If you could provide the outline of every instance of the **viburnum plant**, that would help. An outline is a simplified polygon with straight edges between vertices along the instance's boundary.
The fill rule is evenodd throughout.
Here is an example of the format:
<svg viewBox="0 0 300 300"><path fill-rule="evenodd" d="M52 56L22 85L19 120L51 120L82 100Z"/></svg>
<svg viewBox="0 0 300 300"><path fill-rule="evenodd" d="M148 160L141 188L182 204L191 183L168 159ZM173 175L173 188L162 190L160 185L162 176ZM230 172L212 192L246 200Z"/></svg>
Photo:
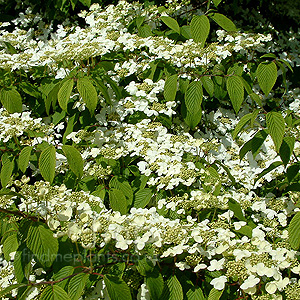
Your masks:
<svg viewBox="0 0 300 300"><path fill-rule="evenodd" d="M78 24L66 22L54 28L51 24L45 24L41 15L33 14L30 7L15 20L0 24L0 102L0 148L1 152L0 229L0 299L110 299L115 300L144 299L196 300L241 299L266 300L299 300L300 284L299 280L300 216L298 205L300 194L300 101L299 78L288 79L294 68L299 66L299 32L280 37L271 26L263 28L266 33L244 32L217 10L221 0L206 1L196 9L187 1L167 1L166 6L122 2L102 8L96 4L81 12Z"/></svg>

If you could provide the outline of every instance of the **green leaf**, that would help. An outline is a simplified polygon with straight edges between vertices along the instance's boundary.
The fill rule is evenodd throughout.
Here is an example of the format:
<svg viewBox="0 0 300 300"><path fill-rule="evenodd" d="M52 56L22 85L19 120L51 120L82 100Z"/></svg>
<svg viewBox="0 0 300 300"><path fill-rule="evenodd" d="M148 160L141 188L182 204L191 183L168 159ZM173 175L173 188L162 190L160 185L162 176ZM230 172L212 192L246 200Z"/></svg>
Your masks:
<svg viewBox="0 0 300 300"><path fill-rule="evenodd" d="M228 77L226 83L228 93L234 109L237 114L242 104L244 100L244 86L242 81L240 77L235 75Z"/></svg>
<svg viewBox="0 0 300 300"><path fill-rule="evenodd" d="M78 78L77 83L77 88L79 93L82 98L83 101L86 105L92 116L95 112L97 106L98 98L97 92L93 84L91 79L88 77L84 77L82 78Z"/></svg>
<svg viewBox="0 0 300 300"><path fill-rule="evenodd" d="M61 279L66 278L71 275L72 275L74 271L74 267L72 266L63 266L58 272L53 275L53 279L56 281L60 280ZM65 279L57 283L56 284L64 289L66 285L67 284L69 279Z"/></svg>
<svg viewBox="0 0 300 300"><path fill-rule="evenodd" d="M174 275L167 279L166 283L165 281L164 289L162 295L160 299L163 300L183 300L183 290L181 285L176 276L177 275Z"/></svg>
<svg viewBox="0 0 300 300"><path fill-rule="evenodd" d="M210 27L209 19L204 15L200 15L202 16L193 16L191 23L190 22L191 31L193 39L196 43L200 43L200 47L203 47L208 36L209 35Z"/></svg>
<svg viewBox="0 0 300 300"><path fill-rule="evenodd" d="M266 123L269 133L270 134L275 145L276 151L278 152L282 143L285 132L285 121L281 113L277 112L268 112L266 116Z"/></svg>
<svg viewBox="0 0 300 300"><path fill-rule="evenodd" d="M191 290L190 288L186 294L187 300L206 300L200 287L196 286L198 287L192 287Z"/></svg>
<svg viewBox="0 0 300 300"><path fill-rule="evenodd" d="M5 260L10 261L10 259L11 259L9 254L12 252L14 252L18 249L19 245L18 241L17 234L14 234L7 236L4 241L3 246L3 252Z"/></svg>
<svg viewBox="0 0 300 300"><path fill-rule="evenodd" d="M67 110L67 105L70 99L73 87L74 81L73 83L73 79L67 79L61 86L59 89L57 96L60 107L64 110ZM56 93L56 91L54 87L53 92L54 94ZM50 92L48 97L50 96L51 92ZM54 98L56 96L54 95L53 94Z"/></svg>
<svg viewBox="0 0 300 300"><path fill-rule="evenodd" d="M74 300L78 300L81 296L83 293L87 281L89 277L89 274L84 273L80 273L75 276L71 278L68 287L68 294L69 294L71 299Z"/></svg>
<svg viewBox="0 0 300 300"><path fill-rule="evenodd" d="M259 95L258 95L254 93L250 93L249 95L252 100L254 101L261 107L263 106L262 101Z"/></svg>
<svg viewBox="0 0 300 300"><path fill-rule="evenodd" d="M165 82L164 89L164 97L166 101L174 101L176 96L177 90L177 74L175 74L168 77Z"/></svg>
<svg viewBox="0 0 300 300"><path fill-rule="evenodd" d="M145 207L150 201L153 195L153 193L151 189L147 188L145 189L141 189L136 192L134 198L134 205L132 205L136 208L145 208Z"/></svg>
<svg viewBox="0 0 300 300"><path fill-rule="evenodd" d="M195 113L193 112L197 111L201 110L201 105L203 98L203 92L202 85L200 81L194 81L190 83L185 94L185 103L187 110L191 113Z"/></svg>
<svg viewBox="0 0 300 300"><path fill-rule="evenodd" d="M184 38L188 39L192 39L192 35L190 26L186 25L183 25L180 29L181 34Z"/></svg>
<svg viewBox="0 0 300 300"><path fill-rule="evenodd" d="M164 288L164 283L162 275L158 270L157 267L154 271L149 274L147 274L146 281L147 288L148 288L150 293L151 299L160 299Z"/></svg>
<svg viewBox="0 0 300 300"><path fill-rule="evenodd" d="M5 288L0 290L0 296L1 298L5 295L9 294L12 290L20 288L27 286L28 285L23 283L19 283L17 284L12 284Z"/></svg>
<svg viewBox="0 0 300 300"><path fill-rule="evenodd" d="M207 93L208 93L210 97L213 97L214 91L214 84L210 76L204 76L200 78L200 80Z"/></svg>
<svg viewBox="0 0 300 300"><path fill-rule="evenodd" d="M223 0L213 0L214 5L217 7L222 1Z"/></svg>
<svg viewBox="0 0 300 300"><path fill-rule="evenodd" d="M276 168L281 165L282 165L282 162L281 161L277 161L275 162L274 162L267 168L260 173L257 177L254 182L255 183L262 177Z"/></svg>
<svg viewBox="0 0 300 300"><path fill-rule="evenodd" d="M18 160L18 166L21 172L24 174L28 166L30 158L31 152L33 148L32 146L25 146L21 151Z"/></svg>
<svg viewBox="0 0 300 300"><path fill-rule="evenodd" d="M285 166L287 165L293 152L294 148L295 141L295 137L289 136L288 136L284 138L282 143L280 147L279 154Z"/></svg>
<svg viewBox="0 0 300 300"><path fill-rule="evenodd" d="M300 246L300 212L297 212L296 214L291 221L288 228L289 237L289 241L291 245L294 250L299 250Z"/></svg>
<svg viewBox="0 0 300 300"><path fill-rule="evenodd" d="M51 103L54 108L58 99L58 93L60 89L61 85L61 82L60 82L56 84L47 95L45 98L45 103L46 113L49 115L51 105ZM69 101L68 99L67 102ZM72 86L73 88L73 85Z"/></svg>
<svg viewBox="0 0 300 300"><path fill-rule="evenodd" d="M225 30L228 31L237 31L237 29L234 23L228 18L222 14L218 13L214 13L209 15L217 24Z"/></svg>
<svg viewBox="0 0 300 300"><path fill-rule="evenodd" d="M244 115L240 120L236 126L233 132L232 133L232 138L234 139L236 138L238 134L246 124L250 121L252 117L252 113L251 113Z"/></svg>
<svg viewBox="0 0 300 300"><path fill-rule="evenodd" d="M257 79L260 86L265 95L268 95L272 89L276 82L277 78L277 68L275 63L273 62L263 62L258 65L256 72Z"/></svg>
<svg viewBox="0 0 300 300"><path fill-rule="evenodd" d="M2 166L0 176L1 180L1 184L4 189L9 182L11 178L13 172L14 166L14 159L8 158L4 160L2 155Z"/></svg>
<svg viewBox="0 0 300 300"><path fill-rule="evenodd" d="M118 277L119 276L104 275L104 280L109 296L111 300L130 300L132 299L130 290L125 281Z"/></svg>
<svg viewBox="0 0 300 300"><path fill-rule="evenodd" d="M3 106L9 113L22 112L22 100L21 96L14 86L9 89L2 89L0 92L0 100Z"/></svg>
<svg viewBox="0 0 300 300"><path fill-rule="evenodd" d="M210 292L207 300L218 300L220 299L222 295L224 290L221 290L221 291L214 288L210 291Z"/></svg>
<svg viewBox="0 0 300 300"><path fill-rule="evenodd" d="M111 99L110 98L109 93L107 88L103 82L98 76L95 80L96 83L102 95L106 101L107 104L111 105L112 103Z"/></svg>
<svg viewBox="0 0 300 300"><path fill-rule="evenodd" d="M16 54L18 53L16 49L8 42L3 41L3 42L5 45L7 49L7 52L10 54Z"/></svg>
<svg viewBox="0 0 300 300"><path fill-rule="evenodd" d="M228 204L229 209L232 211L233 211L234 215L240 220L242 221L246 221L246 219L242 211L241 207L239 203L233 199L229 199Z"/></svg>
<svg viewBox="0 0 300 300"><path fill-rule="evenodd" d="M262 129L263 130L258 131L255 135L251 140L251 151L253 155L253 158L255 158L259 152L259 151L265 140L268 135L266 131Z"/></svg>
<svg viewBox="0 0 300 300"><path fill-rule="evenodd" d="M41 174L45 180L51 183L52 183L55 176L56 158L56 151L55 147L52 145L43 150L39 158L39 167Z"/></svg>
<svg viewBox="0 0 300 300"><path fill-rule="evenodd" d="M137 16L135 20L137 28L140 28L142 24L143 24L145 20L145 16L138 16L138 18Z"/></svg>
<svg viewBox="0 0 300 300"><path fill-rule="evenodd" d="M179 34L180 34L180 28L178 23L175 19L168 16L161 16L160 19L170 28Z"/></svg>
<svg viewBox="0 0 300 300"><path fill-rule="evenodd" d="M74 299L70 298L66 291L59 286L58 285L54 285L52 286L47 286L43 291L39 299L40 300L72 300Z"/></svg>
<svg viewBox="0 0 300 300"><path fill-rule="evenodd" d="M139 259L138 262L137 269L139 273L143 276L147 277L148 275L149 274L153 272L154 266L152 261L146 257L143 257L143 259Z"/></svg>
<svg viewBox="0 0 300 300"><path fill-rule="evenodd" d="M115 188L111 188L109 191L109 199L111 208L115 211L119 211L122 214L126 214L128 210L127 207L127 202L126 198L124 194L121 190Z"/></svg>
<svg viewBox="0 0 300 300"><path fill-rule="evenodd" d="M81 178L83 174L83 169L84 163L82 157L80 153L75 147L68 145L64 145L63 144L62 149L67 159L70 168L76 176L76 177Z"/></svg>
<svg viewBox="0 0 300 300"><path fill-rule="evenodd" d="M45 224L39 222L35 222L30 225L28 231L26 243L27 247L32 251L44 268L45 267L50 267L56 258L58 250L58 240L53 237L53 232L47 228Z"/></svg>
<svg viewBox="0 0 300 300"><path fill-rule="evenodd" d="M300 170L300 164L298 163L296 163L288 167L287 172L287 178L290 183L295 177L296 177Z"/></svg>
<svg viewBox="0 0 300 300"><path fill-rule="evenodd" d="M138 33L140 37L145 38L151 36L152 36L152 31L151 27L147 24L146 24L142 25L142 26L138 28Z"/></svg>
<svg viewBox="0 0 300 300"><path fill-rule="evenodd" d="M121 190L125 196L127 200L127 204L129 207L132 203L133 199L133 191L129 183L126 179L122 177L115 176L110 180L109 185L110 188L115 188Z"/></svg>
<svg viewBox="0 0 300 300"><path fill-rule="evenodd" d="M91 5L91 0L79 0L83 5L89 8Z"/></svg>

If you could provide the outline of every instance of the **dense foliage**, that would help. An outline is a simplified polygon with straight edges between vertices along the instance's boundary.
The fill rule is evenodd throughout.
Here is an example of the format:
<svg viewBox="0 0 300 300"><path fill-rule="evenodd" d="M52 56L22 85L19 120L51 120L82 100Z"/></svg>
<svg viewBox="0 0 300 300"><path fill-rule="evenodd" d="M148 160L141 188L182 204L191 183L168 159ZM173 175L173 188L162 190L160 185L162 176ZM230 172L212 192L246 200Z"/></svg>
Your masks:
<svg viewBox="0 0 300 300"><path fill-rule="evenodd" d="M241 5L244 1L233 1L234 10L229 11L230 1L215 0L198 3L183 1L132 3L121 1L113 5L100 5L86 0L55 1L54 9L46 5L38 8L36 1L3 3L6 12L11 11L11 17L0 24L0 126L1 183L0 198L0 296L4 299L83 299L224 300L240 299L267 300L298 300L300 289L299 277L300 215L298 205L300 193L300 108L299 71L300 34L267 21L264 14ZM71 11L87 8L76 15ZM226 15L237 18L235 24ZM20 9L18 17L12 14ZM262 9L265 2L259 1Z"/></svg>

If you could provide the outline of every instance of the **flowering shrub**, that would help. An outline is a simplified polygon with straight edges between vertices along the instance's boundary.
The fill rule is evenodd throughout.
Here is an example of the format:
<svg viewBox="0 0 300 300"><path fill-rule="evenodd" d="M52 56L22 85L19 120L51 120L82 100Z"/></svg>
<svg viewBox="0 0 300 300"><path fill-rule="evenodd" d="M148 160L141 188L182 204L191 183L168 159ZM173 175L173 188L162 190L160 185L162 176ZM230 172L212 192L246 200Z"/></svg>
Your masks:
<svg viewBox="0 0 300 300"><path fill-rule="evenodd" d="M300 290L299 274L300 216L298 205L300 194L300 94L296 76L289 80L294 68L299 67L299 34L293 32L283 35L270 26L263 29L267 33L244 32L217 10L220 0L214 0L196 9L187 1L167 1L165 6L131 4L124 1L101 8L97 3L79 14L78 23L65 22L55 28L50 24L45 24L41 15L33 14L30 7L14 21L0 23L0 102L0 148L1 152L0 229L0 294L3 299L173 299L209 299L298 300Z"/></svg>

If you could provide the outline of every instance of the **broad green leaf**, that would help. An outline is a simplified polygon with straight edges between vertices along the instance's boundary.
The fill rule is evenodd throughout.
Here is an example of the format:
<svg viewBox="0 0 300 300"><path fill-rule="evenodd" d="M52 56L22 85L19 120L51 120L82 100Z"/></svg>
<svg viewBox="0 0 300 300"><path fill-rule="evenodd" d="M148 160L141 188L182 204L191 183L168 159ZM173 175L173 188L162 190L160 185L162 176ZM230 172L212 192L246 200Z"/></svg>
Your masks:
<svg viewBox="0 0 300 300"><path fill-rule="evenodd" d="M255 158L259 152L259 151L265 140L268 135L266 131L262 129L263 130L258 131L255 135L251 140L251 151L253 155L253 158Z"/></svg>
<svg viewBox="0 0 300 300"><path fill-rule="evenodd" d="M266 96L267 95L268 95L272 89L276 82L277 78L277 68L275 63L273 62L263 62L258 65L256 72L256 74L258 81L259 85Z"/></svg>
<svg viewBox="0 0 300 300"><path fill-rule="evenodd" d="M21 172L24 174L28 166L32 149L34 147L30 146L25 146L21 151L18 160L18 166Z"/></svg>
<svg viewBox="0 0 300 300"><path fill-rule="evenodd" d="M192 129L193 129L198 125L201 120L202 116L202 109L200 109L200 110L192 112L186 111L184 115L184 120L187 125Z"/></svg>
<svg viewBox="0 0 300 300"><path fill-rule="evenodd" d="M209 95L211 97L213 97L214 91L214 84L210 76L202 76L200 79L202 84L206 91Z"/></svg>
<svg viewBox="0 0 300 300"><path fill-rule="evenodd" d="M227 71L227 75L233 75L242 76L243 72L243 66L242 66L237 63L236 62L233 66L229 67ZM246 81L241 77L240 77L242 81ZM246 82L248 85L247 81Z"/></svg>
<svg viewBox="0 0 300 300"><path fill-rule="evenodd" d="M98 101L98 97L97 92L93 84L91 79L88 77L84 77L82 78L78 78L77 83L77 88L79 93L82 98L83 101L86 105L92 116L95 112L97 105Z"/></svg>
<svg viewBox="0 0 300 300"><path fill-rule="evenodd" d="M39 300L73 300L67 293L64 289L57 285L52 285L54 286L47 286L43 291L40 297L39 296Z"/></svg>
<svg viewBox="0 0 300 300"><path fill-rule="evenodd" d="M259 57L262 58L269 58L276 59L277 58L275 54L271 53L266 53L268 54L265 54Z"/></svg>
<svg viewBox="0 0 300 300"><path fill-rule="evenodd" d="M22 112L22 100L21 96L14 86L13 88L7 89L2 89L0 92L0 100L3 106L9 113Z"/></svg>
<svg viewBox="0 0 300 300"><path fill-rule="evenodd" d="M27 247L32 251L44 268L45 267L50 267L56 258L58 250L58 239L53 236L53 232L47 228L45 224L39 222L35 222L30 225L28 231L26 243Z"/></svg>
<svg viewBox="0 0 300 300"><path fill-rule="evenodd" d="M285 132L285 121L281 113L279 112L268 112L266 116L266 124L270 135L275 145L276 151L278 152L282 143Z"/></svg>
<svg viewBox="0 0 300 300"><path fill-rule="evenodd" d="M177 88L177 74L175 74L168 77L165 82L164 89L164 97L166 101L174 101L176 96Z"/></svg>
<svg viewBox="0 0 300 300"><path fill-rule="evenodd" d="M224 290L221 290L221 291L214 288L210 291L210 292L207 300L218 300L220 299L222 295Z"/></svg>
<svg viewBox="0 0 300 300"><path fill-rule="evenodd" d="M167 279L167 280L165 283L163 292L161 298L161 300L183 300L183 290L181 285L176 276L177 275L174 275Z"/></svg>
<svg viewBox="0 0 300 300"><path fill-rule="evenodd" d="M67 110L67 105L70 99L73 87L74 81L73 83L73 79L67 79L61 86L57 94L58 101L60 106L63 110ZM54 87L53 91L54 95L52 96L56 97L55 96L56 91ZM49 103L48 104L49 106Z"/></svg>
<svg viewBox="0 0 300 300"><path fill-rule="evenodd" d="M56 105L56 103L58 99L58 93L60 89L61 85L61 83L60 82L56 84L47 95L45 98L45 103L46 113L49 115L51 105L51 103L54 108Z"/></svg>
<svg viewBox="0 0 300 300"><path fill-rule="evenodd" d="M170 28L179 34L180 34L180 28L178 23L175 19L168 16L161 16L160 19Z"/></svg>
<svg viewBox="0 0 300 300"><path fill-rule="evenodd" d="M118 101L122 98L122 94L120 88L118 84L108 76L104 76L104 78L109 84L113 90L115 94ZM145 24L148 26L150 25ZM150 29L151 31L151 28Z"/></svg>
<svg viewBox="0 0 300 300"><path fill-rule="evenodd" d="M150 201L153 195L153 193L151 189L147 188L145 189L141 189L136 192L134 196L134 207L137 208L145 208L145 207Z"/></svg>
<svg viewBox="0 0 300 300"><path fill-rule="evenodd" d="M241 207L239 203L233 199L230 199L228 202L228 206L231 211L233 211L234 215L240 220L242 221L246 221L246 219L242 211Z"/></svg>
<svg viewBox="0 0 300 300"><path fill-rule="evenodd" d="M43 150L39 158L39 167L41 174L45 180L51 183L52 183L55 176L56 158L56 151L55 147L52 145Z"/></svg>
<svg viewBox="0 0 300 300"><path fill-rule="evenodd" d="M234 139L236 138L238 134L251 119L252 117L252 113L250 113L245 115L240 119L240 120L236 126L233 132L232 133L232 138Z"/></svg>
<svg viewBox="0 0 300 300"><path fill-rule="evenodd" d="M115 188L121 190L122 192L125 196L127 200L127 206L129 206L132 204L133 198L133 191L129 183L126 179L122 177L115 176L110 180L109 185L110 188Z"/></svg>
<svg viewBox="0 0 300 300"><path fill-rule="evenodd" d="M27 284L22 283L18 283L16 284L12 284L5 288L0 290L0 298L3 299L3 298L6 299L6 296L5 298L2 296L9 294L12 290L20 288L27 286Z"/></svg>
<svg viewBox="0 0 300 300"><path fill-rule="evenodd" d="M74 300L78 300L81 296L83 293L87 281L89 277L89 274L84 273L80 273L70 279L68 286L68 294L69 294L71 299Z"/></svg>
<svg viewBox="0 0 300 300"><path fill-rule="evenodd" d="M252 238L252 228L250 226L246 225L240 228L241 229L236 230L237 233L247 236L247 237Z"/></svg>
<svg viewBox="0 0 300 300"><path fill-rule="evenodd" d="M237 114L242 104L244 100L244 86L242 81L240 77L235 75L228 77L226 83L228 93L234 109Z"/></svg>
<svg viewBox="0 0 300 300"><path fill-rule="evenodd" d="M257 181L265 175L273 170L279 166L283 164L282 163L281 161L278 161L274 162L267 168L260 173L256 178L254 182L256 183Z"/></svg>
<svg viewBox="0 0 300 300"><path fill-rule="evenodd" d="M16 54L18 53L16 49L8 42L3 41L3 42L5 45L7 49L7 52L10 54Z"/></svg>
<svg viewBox="0 0 300 300"><path fill-rule="evenodd" d="M283 59L278 59L278 61L282 62L284 64L288 67L291 72L293 72L293 69L288 61Z"/></svg>
<svg viewBox="0 0 300 300"><path fill-rule="evenodd" d="M140 37L145 38L151 36L152 36L152 31L151 27L147 24L146 24L142 25L142 26L138 28L138 33Z"/></svg>
<svg viewBox="0 0 300 300"><path fill-rule="evenodd" d="M1 180L1 184L4 189L9 182L11 178L13 172L14 166L14 159L8 158L5 161L2 156L2 166L0 176Z"/></svg>
<svg viewBox="0 0 300 300"><path fill-rule="evenodd" d="M162 275L158 270L157 267L154 271L149 274L147 274L146 281L147 288L148 288L150 293L151 299L160 299L164 288L164 281Z"/></svg>
<svg viewBox="0 0 300 300"><path fill-rule="evenodd" d="M201 110L201 105L203 98L203 92L202 85L200 81L194 81L190 83L185 94L185 103L187 110L191 113Z"/></svg>
<svg viewBox="0 0 300 300"><path fill-rule="evenodd" d="M152 271L153 273L154 266L152 261L146 257L143 257L143 259L139 259L138 262L137 269L139 273L143 276L147 277Z"/></svg>
<svg viewBox="0 0 300 300"><path fill-rule="evenodd" d="M204 15L200 15L202 16L193 16L191 23L190 22L191 31L193 39L196 43L200 43L200 47L203 47L208 36L209 35L210 27L209 19Z"/></svg>
<svg viewBox="0 0 300 300"><path fill-rule="evenodd" d="M72 275L74 271L74 267L69 265L61 268L58 272L53 275L53 279L56 281L60 280L61 279L66 278L71 275ZM65 279L55 284L63 288L65 288L66 284L68 283L69 279Z"/></svg>
<svg viewBox="0 0 300 300"><path fill-rule="evenodd" d="M8 262L11 259L9 254L12 252L14 252L18 249L19 245L18 238L17 239L17 234L14 234L7 236L4 241L3 246L3 251L4 257Z"/></svg>
<svg viewBox="0 0 300 300"><path fill-rule="evenodd" d="M288 167L287 172L287 178L290 183L295 177L296 177L300 170L300 163L296 163Z"/></svg>
<svg viewBox="0 0 300 300"><path fill-rule="evenodd" d="M83 5L89 8L91 5L91 0L79 0Z"/></svg>
<svg viewBox="0 0 300 300"><path fill-rule="evenodd" d="M140 28L142 24L143 24L145 20L145 16L138 16L138 18L137 16L135 20L137 28Z"/></svg>
<svg viewBox="0 0 300 300"><path fill-rule="evenodd" d="M112 103L111 99L110 98L109 93L107 88L103 82L98 76L95 80L96 83L101 93L105 100L106 100L107 104L111 105Z"/></svg>
<svg viewBox="0 0 300 300"><path fill-rule="evenodd" d="M213 0L214 5L217 7L222 1L223 0Z"/></svg>
<svg viewBox="0 0 300 300"><path fill-rule="evenodd" d="M295 137L289 136L288 136L284 138L280 147L279 154L285 166L287 165L293 152L294 148L295 141Z"/></svg>
<svg viewBox="0 0 300 300"><path fill-rule="evenodd" d="M115 211L119 211L122 214L126 214L128 210L127 207L127 202L126 198L124 194L121 190L114 188L110 188L109 193L109 199L111 208Z"/></svg>
<svg viewBox="0 0 300 300"><path fill-rule="evenodd" d="M237 29L234 23L228 18L222 14L218 13L214 13L210 15L209 15L217 24L225 30L228 31L237 31Z"/></svg>
<svg viewBox="0 0 300 300"><path fill-rule="evenodd" d="M119 276L104 275L104 280L109 296L111 300L130 300L132 299L130 289L125 282L125 281L118 277Z"/></svg>
<svg viewBox="0 0 300 300"><path fill-rule="evenodd" d="M76 176L76 177L81 178L83 174L83 165L84 165L82 157L80 153L75 147L68 145L64 145L63 144L62 149L67 159L70 168Z"/></svg>
<svg viewBox="0 0 300 300"><path fill-rule="evenodd" d="M206 300L200 287L196 286L198 287L192 287L191 290L190 288L186 294L187 300Z"/></svg>
<svg viewBox="0 0 300 300"><path fill-rule="evenodd" d="M261 107L263 106L262 101L259 95L254 93L250 93L252 94L249 94L250 98L254 101Z"/></svg>
<svg viewBox="0 0 300 300"><path fill-rule="evenodd" d="M297 212L296 214L291 221L288 228L289 237L289 241L291 245L294 250L299 250L300 246L300 212Z"/></svg>
<svg viewBox="0 0 300 300"><path fill-rule="evenodd" d="M184 25L180 28L180 32L183 37L189 40L190 39L192 39L192 35L190 26L186 25Z"/></svg>

